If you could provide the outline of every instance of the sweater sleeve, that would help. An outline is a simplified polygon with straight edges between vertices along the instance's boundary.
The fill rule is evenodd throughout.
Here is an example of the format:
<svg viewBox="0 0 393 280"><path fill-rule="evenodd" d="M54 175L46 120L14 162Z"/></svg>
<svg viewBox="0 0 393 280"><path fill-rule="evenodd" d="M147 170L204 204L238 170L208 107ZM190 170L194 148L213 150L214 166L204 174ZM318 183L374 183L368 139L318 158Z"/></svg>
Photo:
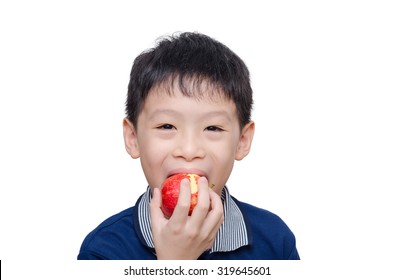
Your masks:
<svg viewBox="0 0 393 280"><path fill-rule="evenodd" d="M289 255L287 259L290 260L300 260L300 257L296 247L296 243L294 241L293 247L290 254Z"/></svg>

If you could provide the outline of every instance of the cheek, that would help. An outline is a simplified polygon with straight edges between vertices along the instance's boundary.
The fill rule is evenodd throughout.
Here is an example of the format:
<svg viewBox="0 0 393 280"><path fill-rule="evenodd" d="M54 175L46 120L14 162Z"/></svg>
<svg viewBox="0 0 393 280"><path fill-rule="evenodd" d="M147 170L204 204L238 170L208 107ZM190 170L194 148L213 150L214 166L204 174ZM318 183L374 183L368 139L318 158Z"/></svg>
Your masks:
<svg viewBox="0 0 393 280"><path fill-rule="evenodd" d="M144 130L138 134L138 141L141 152L143 154L147 156L159 150L160 144L161 144L150 130L146 129L147 130Z"/></svg>
<svg viewBox="0 0 393 280"><path fill-rule="evenodd" d="M232 136L233 137L228 137L224 138L220 141L209 141L210 145L209 149L212 154L214 154L217 159L219 159L224 162L233 161L234 159L237 148L237 145L238 141L236 141L236 138Z"/></svg>
<svg viewBox="0 0 393 280"><path fill-rule="evenodd" d="M162 142L158 143L151 137L140 137L139 141L140 155L140 161L143 171L148 182L150 186L155 187L160 186L162 180L162 176L160 173L164 161L167 155L167 148L165 148Z"/></svg>
<svg viewBox="0 0 393 280"><path fill-rule="evenodd" d="M231 141L227 141L227 142L216 145L211 146L210 154L213 161L213 165L217 168L214 168L217 173L215 177L220 180L223 179L223 182L219 182L225 184L228 177L229 177L233 167L235 158L235 154L236 148Z"/></svg>

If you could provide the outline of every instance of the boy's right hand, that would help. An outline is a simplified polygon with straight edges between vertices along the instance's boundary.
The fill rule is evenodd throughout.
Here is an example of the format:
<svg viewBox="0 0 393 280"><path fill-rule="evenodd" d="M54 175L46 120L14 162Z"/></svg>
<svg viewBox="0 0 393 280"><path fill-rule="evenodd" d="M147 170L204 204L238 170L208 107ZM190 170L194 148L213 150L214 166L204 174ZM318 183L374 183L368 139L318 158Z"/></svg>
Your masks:
<svg viewBox="0 0 393 280"><path fill-rule="evenodd" d="M205 251L213 245L216 235L223 221L223 206L220 197L208 187L208 183L205 177L201 177L198 182L198 202L193 211L192 215L188 217L188 212L190 205L190 198L191 196L189 182L187 179L182 179L179 197L177 205L170 219L166 219L161 209L162 200L161 196L161 192L158 188L154 188L153 195L150 205L153 237L157 259L196 259Z"/></svg>

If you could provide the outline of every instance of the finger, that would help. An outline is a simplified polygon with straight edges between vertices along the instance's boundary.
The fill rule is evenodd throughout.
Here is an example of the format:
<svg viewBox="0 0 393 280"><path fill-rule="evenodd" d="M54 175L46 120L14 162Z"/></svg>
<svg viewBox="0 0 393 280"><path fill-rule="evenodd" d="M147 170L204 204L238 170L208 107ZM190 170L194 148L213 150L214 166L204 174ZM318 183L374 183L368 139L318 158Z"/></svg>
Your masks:
<svg viewBox="0 0 393 280"><path fill-rule="evenodd" d="M193 225L193 226L198 227L204 222L209 210L210 206L210 199L208 183L207 179L204 177L200 177L198 181L198 201L194 209L191 217L191 221Z"/></svg>
<svg viewBox="0 0 393 280"><path fill-rule="evenodd" d="M211 210L208 213L206 217L205 222L203 225L202 230L207 232L212 236L216 234L224 220L224 216L223 205L221 199L215 192L208 188L210 201Z"/></svg>
<svg viewBox="0 0 393 280"><path fill-rule="evenodd" d="M188 179L184 179L181 181L179 194L178 201L174 210L171 219L170 217L170 221L175 222L181 224L185 224L188 218L188 214L190 206L191 198L191 196L190 183Z"/></svg>
<svg viewBox="0 0 393 280"><path fill-rule="evenodd" d="M153 188L153 194L152 198L150 202L150 210L152 222L153 220L157 220L161 218L164 218L164 215L161 209L162 204L162 200L161 191L157 188Z"/></svg>
<svg viewBox="0 0 393 280"><path fill-rule="evenodd" d="M210 201L211 202L210 207L211 205L211 211L208 213L214 218L219 220L223 219L224 213L223 204L220 196L212 190L208 188Z"/></svg>

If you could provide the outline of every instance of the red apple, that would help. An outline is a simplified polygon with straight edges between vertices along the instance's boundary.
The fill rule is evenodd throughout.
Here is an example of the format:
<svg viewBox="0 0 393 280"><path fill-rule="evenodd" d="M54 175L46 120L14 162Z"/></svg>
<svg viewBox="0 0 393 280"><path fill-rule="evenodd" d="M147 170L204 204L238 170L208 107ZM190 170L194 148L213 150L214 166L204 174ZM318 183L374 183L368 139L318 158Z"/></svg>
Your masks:
<svg viewBox="0 0 393 280"><path fill-rule="evenodd" d="M175 174L165 180L162 184L161 193L162 191L162 210L164 214L169 219L173 213L173 212L178 200L180 189L180 184L182 180L186 178L190 181L191 195L191 201L188 215L191 215L193 210L197 203L198 199L198 180L200 176L196 174Z"/></svg>

